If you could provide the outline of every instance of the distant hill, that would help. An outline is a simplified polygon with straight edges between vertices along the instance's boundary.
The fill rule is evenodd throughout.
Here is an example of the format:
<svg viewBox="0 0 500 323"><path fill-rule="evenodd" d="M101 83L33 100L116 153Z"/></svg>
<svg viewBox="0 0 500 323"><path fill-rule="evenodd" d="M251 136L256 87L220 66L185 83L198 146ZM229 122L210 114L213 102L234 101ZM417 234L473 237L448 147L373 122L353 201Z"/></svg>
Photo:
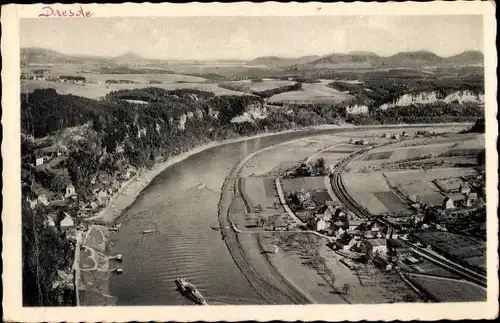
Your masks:
<svg viewBox="0 0 500 323"><path fill-rule="evenodd" d="M484 59L483 54L479 51L466 51L457 55L449 57L441 57L430 51L414 51L400 52L394 55L387 57L382 57L372 52L362 52L358 51L347 54L329 54L306 64L302 68L314 68L361 67L410 67L433 66L463 65L482 64Z"/></svg>
<svg viewBox="0 0 500 323"><path fill-rule="evenodd" d="M127 52L123 54L116 57L112 58L112 61L117 64L146 64L151 62L152 60L143 57L135 53L131 52Z"/></svg>
<svg viewBox="0 0 500 323"><path fill-rule="evenodd" d="M87 63L134 64L144 64L154 62L154 60L150 60L132 52L125 53L116 57L85 56L81 55L68 55L53 50L41 48L21 48L21 63L42 64L53 64L72 63L76 64Z"/></svg>
<svg viewBox="0 0 500 323"><path fill-rule="evenodd" d="M58 52L53 50L41 48L21 48L21 56L20 58L22 63L45 63L49 64L58 63L79 63L80 61L74 57L69 56Z"/></svg>
<svg viewBox="0 0 500 323"><path fill-rule="evenodd" d="M298 64L303 64L311 62L319 58L319 56L315 55L310 55L301 57L293 58L285 58L274 56L269 56L259 57L252 60L248 63L255 65L278 66L288 66Z"/></svg>
<svg viewBox="0 0 500 323"><path fill-rule="evenodd" d="M484 59L484 54L480 51L465 51L461 53L460 54L449 57L446 58L446 61L451 63L460 64L458 65L476 64L483 63Z"/></svg>
<svg viewBox="0 0 500 323"><path fill-rule="evenodd" d="M429 66L472 65L483 64L484 59L482 51L465 51L457 55L446 57L441 57L430 51L411 51L401 52L388 57L384 57L380 56L375 53L366 51L355 51L347 54L334 53L323 56L312 55L293 58L289 58L274 56L268 56L258 57L246 63L250 65L262 65L277 68L314 69L355 68L386 67L414 67ZM127 52L115 57L99 57L72 55L64 54L53 50L41 48L21 48L21 63L27 63L50 64L73 63L98 63L125 65L136 64L134 65L164 64L170 61L145 58L133 52Z"/></svg>
<svg viewBox="0 0 500 323"><path fill-rule="evenodd" d="M351 65L354 67L366 67L383 65L383 59L379 56L373 53L365 52L354 52L347 54L339 54L335 53L324 56L318 59L306 64L306 67L310 67L325 68L334 67L344 65Z"/></svg>

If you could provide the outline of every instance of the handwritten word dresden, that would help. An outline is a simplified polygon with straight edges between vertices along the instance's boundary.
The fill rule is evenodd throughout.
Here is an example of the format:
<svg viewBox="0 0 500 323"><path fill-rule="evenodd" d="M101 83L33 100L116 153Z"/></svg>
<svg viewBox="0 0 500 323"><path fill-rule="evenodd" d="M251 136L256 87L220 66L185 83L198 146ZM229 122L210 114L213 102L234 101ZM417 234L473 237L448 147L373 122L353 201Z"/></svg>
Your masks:
<svg viewBox="0 0 500 323"><path fill-rule="evenodd" d="M39 17L81 17L86 18L90 17L94 15L94 12L88 11L84 11L84 10L81 5L80 8L76 11L70 10L72 9L67 10L63 10L55 9L50 6L46 6L42 8L43 12L39 14Z"/></svg>

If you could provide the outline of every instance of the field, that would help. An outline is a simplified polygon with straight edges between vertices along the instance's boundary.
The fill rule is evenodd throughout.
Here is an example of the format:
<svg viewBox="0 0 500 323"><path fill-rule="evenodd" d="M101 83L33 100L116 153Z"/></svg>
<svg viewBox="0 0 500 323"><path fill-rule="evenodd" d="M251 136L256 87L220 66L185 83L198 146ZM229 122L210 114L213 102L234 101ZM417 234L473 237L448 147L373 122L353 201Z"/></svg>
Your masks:
<svg viewBox="0 0 500 323"><path fill-rule="evenodd" d="M466 263L473 267L485 269L486 267L486 247L485 242L475 239L471 237L447 232L435 231L429 231L425 232L421 232L414 235L423 242L432 245L433 249L444 255L447 255Z"/></svg>
<svg viewBox="0 0 500 323"><path fill-rule="evenodd" d="M380 172L368 173L355 173L345 172L343 175L344 182L347 190L352 197L361 205L368 209L371 213L378 214L389 212L389 210L374 193L389 193L390 189Z"/></svg>
<svg viewBox="0 0 500 323"><path fill-rule="evenodd" d="M256 176L262 176L271 174L276 175L281 172L295 167L314 153L331 145L335 137L329 136L322 136L318 137L313 137L314 141L303 139L305 140L292 141L261 152L251 159L241 171L241 177Z"/></svg>
<svg viewBox="0 0 500 323"><path fill-rule="evenodd" d="M318 83L309 84L305 83L302 86L302 90L298 91L293 91L282 93L272 96L268 100L269 103L281 103L304 104L327 103L341 103L350 101L354 98L350 94L336 90L324 84Z"/></svg>
<svg viewBox="0 0 500 323"><path fill-rule="evenodd" d="M369 161L374 160L378 160L389 159L391 156L393 152L394 151L378 151L380 152L376 152L368 154L363 160Z"/></svg>
<svg viewBox="0 0 500 323"><path fill-rule="evenodd" d="M241 178L241 186L244 193L249 203L252 210L259 204L264 208L273 208L275 202L279 202L276 189L270 185L274 184L274 178L249 177L247 178Z"/></svg>
<svg viewBox="0 0 500 323"><path fill-rule="evenodd" d="M283 190L285 194L302 190L306 192L312 192L316 191L325 190L324 177L320 176L315 177L305 177L289 178L285 178L281 179Z"/></svg>
<svg viewBox="0 0 500 323"><path fill-rule="evenodd" d="M317 205L323 205L327 202L325 201L330 201L332 200L328 192L329 191L317 191L313 193L312 194L312 199L315 203Z"/></svg>
<svg viewBox="0 0 500 323"><path fill-rule="evenodd" d="M410 213L411 211L409 210L407 205L400 200L400 198L391 191L386 191L388 192L375 192L373 193L378 199L391 213L398 214L401 212L406 213Z"/></svg>
<svg viewBox="0 0 500 323"><path fill-rule="evenodd" d="M449 279L447 278L440 278L414 274L408 274L408 278L419 286L424 289L438 302L454 302L477 301L486 301L486 290L478 286L466 281Z"/></svg>
<svg viewBox="0 0 500 323"><path fill-rule="evenodd" d="M421 170L409 170L384 172L392 186L396 187L401 193L410 198L418 197L421 202L433 205L439 205L443 202L444 197L439 188L432 181L442 178L456 178L463 176L472 175L476 173L474 169L470 168L435 168L437 169Z"/></svg>
<svg viewBox="0 0 500 323"><path fill-rule="evenodd" d="M237 91L251 93L256 92L260 92L274 89L286 86L295 84L295 82L283 80L274 80L268 79L270 80L264 80L261 82L251 82L251 80L246 80L227 82L221 83L221 86Z"/></svg>
<svg viewBox="0 0 500 323"><path fill-rule="evenodd" d="M230 90L219 87L217 84L209 83L176 83L154 84L140 83L142 84L111 84L107 85L91 84L72 84L38 80L23 80L21 86L21 93L30 93L36 89L47 88L54 88L59 94L70 94L95 99L103 97L110 92L122 89L136 89L150 87L155 87L168 90L187 89L195 89L214 93L216 95L250 95L246 93Z"/></svg>
<svg viewBox="0 0 500 323"><path fill-rule="evenodd" d="M430 138L426 137L405 140L400 142L395 142L386 146L373 149L368 153L357 157L348 165L352 169L360 169L383 166L383 164L401 162L414 159L423 158L441 157L447 163L474 163L478 152L484 148L484 137L471 134L447 134L437 137Z"/></svg>

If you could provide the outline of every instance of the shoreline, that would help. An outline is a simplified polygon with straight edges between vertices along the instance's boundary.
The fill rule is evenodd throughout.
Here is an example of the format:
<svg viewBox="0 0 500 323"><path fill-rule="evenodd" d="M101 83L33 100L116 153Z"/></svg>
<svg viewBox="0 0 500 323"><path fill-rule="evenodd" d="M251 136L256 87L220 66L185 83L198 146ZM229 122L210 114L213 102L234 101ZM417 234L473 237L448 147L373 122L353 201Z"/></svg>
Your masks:
<svg viewBox="0 0 500 323"><path fill-rule="evenodd" d="M245 136L210 142L196 147L166 160L155 164L151 169L141 170L135 177L128 181L103 209L97 215L84 219L84 221L99 221L108 224L113 223L126 209L132 205L142 192L153 180L158 175L169 167L190 157L191 156L209 149L216 147L248 140L295 132L322 130L349 129L393 128L410 127L431 127L461 126L463 127L474 123L468 122L463 123L446 123L424 124L397 124L375 125L360 125L344 124L338 125L330 124L320 125L309 127L285 130L276 132L264 132L249 136Z"/></svg>

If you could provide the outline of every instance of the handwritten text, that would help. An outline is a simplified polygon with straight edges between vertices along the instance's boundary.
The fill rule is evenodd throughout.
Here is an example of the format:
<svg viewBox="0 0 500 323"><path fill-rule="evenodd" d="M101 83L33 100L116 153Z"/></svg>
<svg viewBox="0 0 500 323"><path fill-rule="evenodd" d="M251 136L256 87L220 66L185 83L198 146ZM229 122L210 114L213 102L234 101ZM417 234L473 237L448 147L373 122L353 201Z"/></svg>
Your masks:
<svg viewBox="0 0 500 323"><path fill-rule="evenodd" d="M70 9L68 10L64 10L54 9L54 8L50 6L46 6L42 8L42 13L39 14L39 17L81 17L86 18L90 17L94 15L94 12L88 11L84 11L84 10L81 5L79 9L75 11Z"/></svg>

